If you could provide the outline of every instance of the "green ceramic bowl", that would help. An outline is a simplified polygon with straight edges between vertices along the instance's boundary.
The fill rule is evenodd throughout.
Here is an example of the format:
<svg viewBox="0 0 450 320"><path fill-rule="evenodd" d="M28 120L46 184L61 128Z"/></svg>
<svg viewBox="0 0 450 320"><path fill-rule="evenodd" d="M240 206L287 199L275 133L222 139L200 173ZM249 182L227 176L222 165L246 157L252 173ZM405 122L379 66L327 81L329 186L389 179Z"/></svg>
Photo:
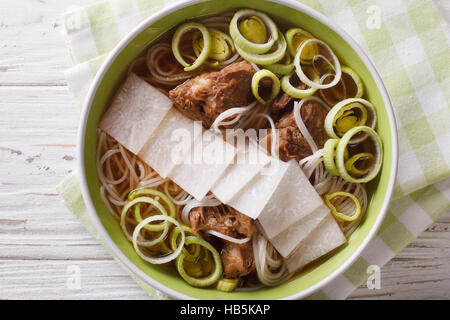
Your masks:
<svg viewBox="0 0 450 320"><path fill-rule="evenodd" d="M148 18L119 43L109 56L96 77L83 110L79 133L79 172L82 192L90 215L105 243L129 270L146 283L172 297L182 299L192 298L197 299L290 299L307 297L324 286L346 270L358 257L376 232L384 217L392 194L397 166L397 135L392 107L385 88L379 75L368 58L354 41L341 29L324 16L308 7L291 0L247 0L243 2L239 0L196 0L178 3ZM309 268L289 281L274 288L266 288L251 292L238 292L226 293L211 289L193 288L175 274L169 273L160 267L152 265L139 258L123 234L118 224L108 212L100 197L95 161L97 136L96 131L99 120L115 91L123 78L130 63L161 34L184 21L199 16L215 14L242 7L249 7L269 13L275 20L279 19L307 30L330 45L344 63L352 68L361 76L365 89L365 98L371 101L376 108L378 116L378 131L384 145L384 164L378 179L375 183L373 195L364 220L345 245L329 258L321 263Z"/></svg>

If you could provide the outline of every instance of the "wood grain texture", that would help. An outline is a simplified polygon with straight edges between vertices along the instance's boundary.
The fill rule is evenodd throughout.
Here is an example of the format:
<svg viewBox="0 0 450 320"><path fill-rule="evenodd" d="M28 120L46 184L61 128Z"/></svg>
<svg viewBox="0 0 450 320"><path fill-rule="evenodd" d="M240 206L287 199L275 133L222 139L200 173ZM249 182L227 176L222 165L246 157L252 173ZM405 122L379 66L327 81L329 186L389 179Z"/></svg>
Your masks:
<svg viewBox="0 0 450 320"><path fill-rule="evenodd" d="M74 167L77 159L75 149L78 112L73 104L61 72L70 66L70 60L61 35L60 14L70 5L85 5L96 0L2 0L0 4L0 289L0 299L149 299L135 282L108 254L65 207L56 192L55 187ZM351 295L350 299L391 299L395 298L416 299L450 299L450 216L448 212L386 266L382 270L382 289L373 291L362 286ZM68 283L73 267L81 273L80 289L70 289Z"/></svg>

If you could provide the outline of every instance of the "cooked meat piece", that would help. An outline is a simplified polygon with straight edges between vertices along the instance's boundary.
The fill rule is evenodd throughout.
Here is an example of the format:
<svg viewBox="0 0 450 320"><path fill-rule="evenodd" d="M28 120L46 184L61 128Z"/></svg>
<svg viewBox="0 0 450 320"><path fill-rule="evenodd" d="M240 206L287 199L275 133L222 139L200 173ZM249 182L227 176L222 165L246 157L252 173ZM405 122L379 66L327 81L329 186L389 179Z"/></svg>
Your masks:
<svg viewBox="0 0 450 320"><path fill-rule="evenodd" d="M284 161L288 161L293 158L294 158L298 161L312 154L312 150L298 128L295 119L293 111L290 111L282 116L282 117L276 125L279 134L278 145L278 151L280 159ZM319 148L322 148L328 137L325 130L324 125L325 118L328 112L326 109L317 102L312 101L304 104L301 110L301 115L306 127ZM271 132L267 137L268 141L271 142Z"/></svg>
<svg viewBox="0 0 450 320"><path fill-rule="evenodd" d="M254 221L250 218L228 206L224 205L221 205L216 207L198 207L193 209L190 213L189 217L192 228L194 232L200 231L213 230L232 237L237 238L252 237L255 230Z"/></svg>
<svg viewBox="0 0 450 320"><path fill-rule="evenodd" d="M272 112L277 112L284 109L292 100L293 102L293 97L286 93L281 93L280 96L277 97L272 104L271 109Z"/></svg>
<svg viewBox="0 0 450 320"><path fill-rule="evenodd" d="M294 158L298 161L312 154L312 150L305 138L302 135L297 127L291 126L279 129L279 137L278 148L279 158L284 161L288 161Z"/></svg>
<svg viewBox="0 0 450 320"><path fill-rule="evenodd" d="M253 250L252 243L253 242L249 241L244 244L226 243L221 253L222 260L224 268L225 277L230 278L235 278L247 275L251 273L256 270L254 255Z"/></svg>
<svg viewBox="0 0 450 320"><path fill-rule="evenodd" d="M209 128L220 113L230 108L244 106L248 105L251 99L251 81L255 71L253 67L246 61L242 61L231 65L219 71L204 73L194 78L187 81L169 92L169 96L178 110L187 117L197 121L202 121L204 128Z"/></svg>
<svg viewBox="0 0 450 320"><path fill-rule="evenodd" d="M328 138L328 136L325 130L324 124L328 111L322 105L318 103L313 101L309 101L304 104L301 109L301 116L309 132L319 148L322 148L324 144ZM290 112L284 115L277 124L277 128L283 128L292 126L297 127L295 120L294 113Z"/></svg>
<svg viewBox="0 0 450 320"><path fill-rule="evenodd" d="M274 101L271 107L271 111L273 112L277 112L281 110L284 110L294 99L293 97L288 94L283 92ZM308 88L307 84L301 83L295 87L298 89L304 90Z"/></svg>
<svg viewBox="0 0 450 320"><path fill-rule="evenodd" d="M189 217L192 228L194 232L200 231L213 230L235 238L242 238L247 237L251 238L256 230L256 228L253 220L230 207L225 205L221 205L216 207L199 207L192 210ZM235 278L239 276L244 276L254 271L255 267L254 257L251 240L244 244L239 244L231 243L219 238L220 241L216 247L222 248L221 253L225 275L229 278Z"/></svg>

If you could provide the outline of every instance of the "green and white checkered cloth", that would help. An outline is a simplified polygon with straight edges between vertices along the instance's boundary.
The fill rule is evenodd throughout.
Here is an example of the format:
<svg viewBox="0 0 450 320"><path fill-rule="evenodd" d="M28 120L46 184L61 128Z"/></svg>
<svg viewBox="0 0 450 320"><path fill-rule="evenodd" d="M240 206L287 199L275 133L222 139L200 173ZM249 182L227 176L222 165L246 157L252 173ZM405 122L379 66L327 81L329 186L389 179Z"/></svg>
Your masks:
<svg viewBox="0 0 450 320"><path fill-rule="evenodd" d="M341 276L310 298L320 299L343 299L368 278L367 267L371 265L383 266L429 226L434 221L450 208L450 37L449 26L434 3L428 0L298 0L303 3L323 13L339 25L356 40L374 62L383 79L392 100L396 115L399 134L399 169L394 197L385 220L377 235L357 261ZM65 38L75 65L66 72L67 81L77 104L81 105L96 73L110 50L134 27L144 19L166 5L172 4L178 0L107 0L85 7L73 7L63 16ZM92 233L99 237L88 218L75 176L71 175L58 187L68 207L78 216ZM152 288L136 279L149 295L156 298L164 297Z"/></svg>

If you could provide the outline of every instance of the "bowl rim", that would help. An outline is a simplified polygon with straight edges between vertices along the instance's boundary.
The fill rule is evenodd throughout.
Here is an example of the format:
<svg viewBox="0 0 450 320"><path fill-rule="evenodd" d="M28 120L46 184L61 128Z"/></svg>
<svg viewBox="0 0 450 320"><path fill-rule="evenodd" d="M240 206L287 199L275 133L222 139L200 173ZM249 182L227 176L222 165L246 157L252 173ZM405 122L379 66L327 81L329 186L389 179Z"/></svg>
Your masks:
<svg viewBox="0 0 450 320"><path fill-rule="evenodd" d="M148 27L167 15L188 6L205 2L210 0L183 0L165 7L142 21L119 42L109 54L98 71L91 85L82 109L77 136L77 153L78 161L77 174L80 184L81 192L89 215L97 231L105 243L112 251L124 266L141 280L157 290L173 298L189 300L194 298L176 291L155 280L132 263L117 246L109 235L98 216L90 194L85 173L84 157L85 143L87 122L96 93L106 73L113 62L124 48L136 37ZM386 194L377 217L371 229L360 245L347 260L329 275L310 287L281 299L300 299L308 296L322 288L342 274L358 259L362 252L373 238L384 220L393 192L397 173L398 161L398 135L395 116L390 98L379 73L367 55L349 34L323 14L299 2L292 0L264 0L266 1L280 4L308 15L331 29L346 41L349 46L355 51L368 69L376 84L383 101L391 132L392 156L391 169Z"/></svg>

